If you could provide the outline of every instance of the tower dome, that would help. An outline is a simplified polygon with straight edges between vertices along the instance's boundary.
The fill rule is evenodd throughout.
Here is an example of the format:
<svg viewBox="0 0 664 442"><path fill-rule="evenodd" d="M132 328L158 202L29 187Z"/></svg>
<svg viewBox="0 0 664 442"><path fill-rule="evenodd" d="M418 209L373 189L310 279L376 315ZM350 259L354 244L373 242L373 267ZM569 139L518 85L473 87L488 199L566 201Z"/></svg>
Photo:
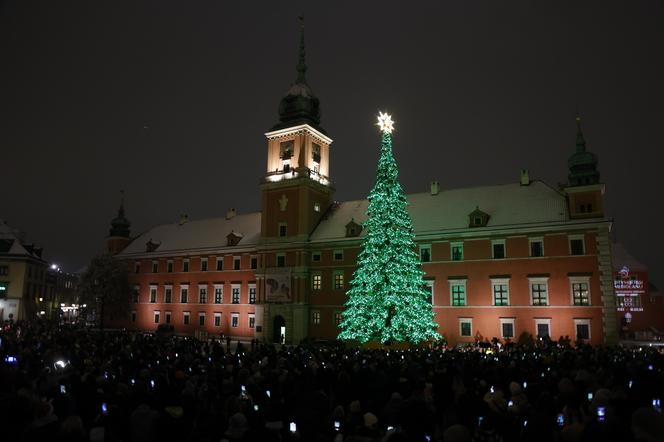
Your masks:
<svg viewBox="0 0 664 442"><path fill-rule="evenodd" d="M600 179L600 175L597 169L598 160L595 154L586 150L586 143L582 132L580 123L581 119L578 115L576 118L577 126L577 131L576 150L568 159L568 165L569 173L568 178L569 182L569 186L580 186L598 184Z"/></svg>
<svg viewBox="0 0 664 442"><path fill-rule="evenodd" d="M109 237L124 237L128 238L130 235L130 228L131 224L129 220L125 217L124 202L124 192L122 192L122 197L120 206L118 210L118 214L111 222L111 227L109 231Z"/></svg>

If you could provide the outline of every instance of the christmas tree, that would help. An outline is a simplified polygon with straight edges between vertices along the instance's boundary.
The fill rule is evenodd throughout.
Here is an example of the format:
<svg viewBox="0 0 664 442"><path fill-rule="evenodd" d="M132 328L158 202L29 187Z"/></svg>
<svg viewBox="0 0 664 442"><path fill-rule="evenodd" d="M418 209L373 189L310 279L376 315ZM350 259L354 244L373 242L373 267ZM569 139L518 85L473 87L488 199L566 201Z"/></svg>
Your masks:
<svg viewBox="0 0 664 442"><path fill-rule="evenodd" d="M376 341L383 343L394 341L416 343L430 339L439 339L428 292L425 288L419 257L415 250L414 236L405 196L398 179L398 169L392 153L392 139L393 121L387 113L379 113L378 124L382 132L381 155L378 165L376 182L369 195L368 218L363 225L366 233L358 259L357 268L350 283L347 300L340 325L339 340L356 340L361 342Z"/></svg>

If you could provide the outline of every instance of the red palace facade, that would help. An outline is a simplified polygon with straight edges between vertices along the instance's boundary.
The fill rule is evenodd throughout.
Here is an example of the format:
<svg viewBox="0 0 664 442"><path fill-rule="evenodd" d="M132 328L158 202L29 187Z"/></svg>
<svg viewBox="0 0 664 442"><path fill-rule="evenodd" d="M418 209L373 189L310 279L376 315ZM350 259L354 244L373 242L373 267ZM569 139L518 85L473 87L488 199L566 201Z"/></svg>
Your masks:
<svg viewBox="0 0 664 442"><path fill-rule="evenodd" d="M233 338L296 343L305 338L328 340L336 338L345 298L363 236L362 223L366 218L367 200L336 202L329 168L332 140L320 124L320 104L305 80L304 49L301 45L297 79L279 105L279 122L266 133L268 158L261 186L261 212L239 215L232 209L223 217L159 225L132 239L122 206L107 239L108 251L128 264L134 293L132 309L117 325L140 330L155 330L159 324L172 324L177 333L192 334L203 331L211 335L225 334ZM575 148L568 160L568 184L560 189L530 178L525 170L516 183L444 191L435 181L428 192L408 195L409 209L439 331L452 344L472 342L479 336L517 339L521 333L583 339L594 344L617 342L621 330L610 241L611 221L604 215L604 185L600 182L596 156L587 150L579 124Z"/></svg>

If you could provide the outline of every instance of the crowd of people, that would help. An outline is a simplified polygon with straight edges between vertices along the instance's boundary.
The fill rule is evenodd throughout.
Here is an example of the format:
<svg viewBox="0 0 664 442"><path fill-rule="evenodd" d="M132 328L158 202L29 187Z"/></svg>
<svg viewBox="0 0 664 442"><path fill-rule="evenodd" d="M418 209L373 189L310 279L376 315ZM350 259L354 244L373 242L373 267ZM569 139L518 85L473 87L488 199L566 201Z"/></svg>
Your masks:
<svg viewBox="0 0 664 442"><path fill-rule="evenodd" d="M363 441L475 442L494 441L664 441L664 418L659 400L664 396L664 353L655 348L596 347L539 341L525 345L479 345L460 348L362 349L339 344L290 346L258 343L246 347L212 339L205 341L184 337L117 332L100 333L78 328L61 328L42 323L6 324L0 333L0 413L3 440L12 441L206 441Z"/></svg>

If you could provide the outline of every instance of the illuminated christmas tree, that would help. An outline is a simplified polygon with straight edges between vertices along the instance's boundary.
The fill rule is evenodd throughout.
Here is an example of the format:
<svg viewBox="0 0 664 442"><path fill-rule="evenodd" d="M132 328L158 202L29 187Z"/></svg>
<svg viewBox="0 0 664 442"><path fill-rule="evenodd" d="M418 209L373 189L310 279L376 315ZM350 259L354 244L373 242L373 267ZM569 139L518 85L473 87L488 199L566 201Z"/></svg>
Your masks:
<svg viewBox="0 0 664 442"><path fill-rule="evenodd" d="M340 326L339 340L356 340L361 342L376 341L383 343L395 341L416 343L430 339L439 339L428 292L425 288L419 257L415 250L414 236L405 196L398 179L398 169L392 153L392 134L394 123L388 113L379 113L378 124L382 133L381 151L375 184L369 195L368 218L363 225L366 233L358 259L357 268L351 281Z"/></svg>

